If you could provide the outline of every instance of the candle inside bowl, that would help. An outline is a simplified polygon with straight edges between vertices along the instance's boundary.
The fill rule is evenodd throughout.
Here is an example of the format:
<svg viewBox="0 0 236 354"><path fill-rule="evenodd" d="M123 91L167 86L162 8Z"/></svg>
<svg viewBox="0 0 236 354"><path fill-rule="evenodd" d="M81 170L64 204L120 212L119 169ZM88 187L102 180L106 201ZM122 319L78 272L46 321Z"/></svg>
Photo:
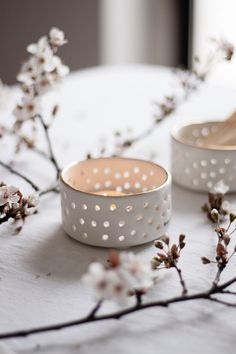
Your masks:
<svg viewBox="0 0 236 354"><path fill-rule="evenodd" d="M108 196L123 196L127 195L127 194L123 192L119 192L115 190L99 190L101 191L97 191L93 193L97 195Z"/></svg>

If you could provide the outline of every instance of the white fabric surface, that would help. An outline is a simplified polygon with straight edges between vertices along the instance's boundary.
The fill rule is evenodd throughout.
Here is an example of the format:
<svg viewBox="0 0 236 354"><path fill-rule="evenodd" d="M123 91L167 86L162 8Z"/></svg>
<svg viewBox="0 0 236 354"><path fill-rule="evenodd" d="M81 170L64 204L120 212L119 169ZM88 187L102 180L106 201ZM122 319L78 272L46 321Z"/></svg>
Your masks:
<svg viewBox="0 0 236 354"><path fill-rule="evenodd" d="M107 250L87 246L79 243L70 238L63 232L61 225L59 196L47 195L42 199L39 214L28 218L24 228L20 235L13 235L9 224L0 227L0 332L3 332L66 321L85 315L93 305L92 293L79 282L90 261L96 259L106 260ZM167 354L178 353L235 353L236 341L236 311L217 304L201 301L174 305L169 308L154 308L133 314L119 321L111 321L86 325L57 332L34 335L27 338L6 340L4 344L9 349L2 349L0 341L0 353L25 353L61 354L74 353L90 354L111 353L163 353ZM57 99L60 103L61 109L51 132L56 154L62 166L72 161L82 159L87 151L96 150L96 146L102 137L109 136L116 129L125 130L131 126L135 132L141 131L152 119L153 101L160 99L175 88L174 80L170 70L148 66L129 66L101 68L82 71L71 75L60 91L48 98L48 104ZM199 208L206 199L206 195L194 193L173 185L173 215L169 230L172 240L176 240L179 233L187 233L187 243L180 265L191 292L207 288L215 274L215 266L202 266L200 259L202 255L213 257L215 239L214 233ZM128 151L126 155L149 159L151 154L155 153L155 160L164 165L169 167L169 127L178 121L223 118L235 108L235 100L236 90L228 90L217 87L203 85L201 90L181 106L179 110L156 130L152 136ZM29 152L21 153L14 167L29 174L39 185L48 186L53 179L53 169L42 159ZM158 286L148 297L153 298L171 297L181 291L175 272L170 271L163 274ZM30 190L26 184L1 168L0 179L6 180L22 187L26 193ZM133 250L149 259L154 255L155 249L151 243ZM1 158L8 158L9 146L5 144L0 146ZM223 278L235 275L235 259ZM103 312L113 308L114 304L105 304ZM14 101L19 92L13 90ZM1 115L1 120L7 119L7 115Z"/></svg>

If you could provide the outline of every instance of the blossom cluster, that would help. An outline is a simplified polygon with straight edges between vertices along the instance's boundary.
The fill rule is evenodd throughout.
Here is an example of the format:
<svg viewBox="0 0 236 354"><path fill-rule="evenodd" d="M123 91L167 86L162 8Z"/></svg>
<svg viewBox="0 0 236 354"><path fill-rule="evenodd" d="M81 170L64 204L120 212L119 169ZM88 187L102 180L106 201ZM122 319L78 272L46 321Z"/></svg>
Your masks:
<svg viewBox="0 0 236 354"><path fill-rule="evenodd" d="M21 83L24 94L21 103L17 105L14 111L14 114L19 125L26 120L33 118L41 113L41 97L55 86L63 77L69 73L69 69L68 66L64 65L60 57L56 55L58 48L66 43L64 32L54 27L50 31L48 36L44 36L39 39L37 43L31 44L27 47L27 50L30 55L27 61L24 62L17 77L18 81Z"/></svg>
<svg viewBox="0 0 236 354"><path fill-rule="evenodd" d="M208 194L208 203L205 203L202 207L202 211L205 212L209 220L216 224L225 219L225 218L228 214L231 218L235 215L236 218L236 207L232 204L229 201L225 200L225 194L229 191L229 187L225 184L223 180L221 180L216 183L211 189Z"/></svg>
<svg viewBox="0 0 236 354"><path fill-rule="evenodd" d="M167 235L163 235L160 239L156 240L154 244L157 249L159 250L156 255L152 258L152 262L151 263L154 270L160 268L158 267L163 266L165 268L171 268L176 267L176 265L179 259L181 251L185 246L185 235L181 234L179 236L179 240L178 245L174 244L170 247L170 240L168 236Z"/></svg>
<svg viewBox="0 0 236 354"><path fill-rule="evenodd" d="M134 295L138 293L143 294L154 284L155 278L154 273L151 268L150 262L147 262L131 252L123 252L119 254L113 250L110 255L108 266L105 266L98 262L94 262L90 265L87 273L83 277L83 282L94 290L96 295L99 299L118 300L123 300L128 296Z"/></svg>
<svg viewBox="0 0 236 354"><path fill-rule="evenodd" d="M25 218L30 215L36 213L36 207L39 201L39 197L36 193L25 198L18 187L13 186L9 186L3 182L0 185L0 224L7 220L12 219L16 225L16 231L20 231L24 223Z"/></svg>

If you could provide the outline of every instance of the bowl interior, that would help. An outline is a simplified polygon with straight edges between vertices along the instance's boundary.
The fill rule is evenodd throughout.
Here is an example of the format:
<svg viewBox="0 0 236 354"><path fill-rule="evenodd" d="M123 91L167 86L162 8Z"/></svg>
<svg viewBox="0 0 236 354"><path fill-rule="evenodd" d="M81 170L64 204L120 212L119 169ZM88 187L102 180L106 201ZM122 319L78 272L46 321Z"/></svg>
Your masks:
<svg viewBox="0 0 236 354"><path fill-rule="evenodd" d="M168 172L160 166L151 162L136 159L116 158L102 158L100 159L96 159L86 160L72 165L63 170L61 177L64 182L71 187L76 190L94 194L109 191L114 191L120 196L123 194L136 194L153 190L163 185L168 180Z"/></svg>
<svg viewBox="0 0 236 354"><path fill-rule="evenodd" d="M210 122L194 124L191 124L175 127L172 132L172 137L181 143L205 149L220 150L236 150L236 140L235 144L229 145L211 145L208 147L203 147L202 144L205 138L211 133L215 133L222 129L222 122Z"/></svg>

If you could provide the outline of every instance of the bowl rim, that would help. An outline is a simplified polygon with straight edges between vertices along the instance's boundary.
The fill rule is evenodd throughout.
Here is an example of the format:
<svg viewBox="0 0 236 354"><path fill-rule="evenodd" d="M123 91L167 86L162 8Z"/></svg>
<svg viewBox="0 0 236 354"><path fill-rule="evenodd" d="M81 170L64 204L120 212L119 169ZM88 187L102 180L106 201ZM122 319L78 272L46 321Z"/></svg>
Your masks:
<svg viewBox="0 0 236 354"><path fill-rule="evenodd" d="M114 199L123 198L128 198L132 197L139 196L157 191L165 187L166 185L171 184L171 174L168 169L167 169L161 165L148 160L140 159L136 158L122 157L103 157L101 158L97 158L89 159L94 161L99 160L109 160L113 159L128 160L141 162L145 162L158 167L162 169L166 172L167 177L164 183L158 187L154 189L150 189L144 192L140 192L136 193L128 194L117 196L109 196L99 195L93 192L89 192L74 188L68 183L64 180L63 175L69 169L74 166L82 162L84 162L88 160L84 160L72 162L63 168L60 174L59 181L67 187L76 192L98 198L104 198L114 200Z"/></svg>
<svg viewBox="0 0 236 354"><path fill-rule="evenodd" d="M224 121L202 121L194 122L180 123L173 126L171 130L171 135L172 139L183 145L192 147L200 150L211 151L232 151L232 152L236 150L236 145L226 145L222 146L216 145L211 145L208 147L198 146L192 143L185 142L184 140L179 138L178 135L181 129L185 128L189 126L203 126L201 127L208 126L214 124L224 123Z"/></svg>

